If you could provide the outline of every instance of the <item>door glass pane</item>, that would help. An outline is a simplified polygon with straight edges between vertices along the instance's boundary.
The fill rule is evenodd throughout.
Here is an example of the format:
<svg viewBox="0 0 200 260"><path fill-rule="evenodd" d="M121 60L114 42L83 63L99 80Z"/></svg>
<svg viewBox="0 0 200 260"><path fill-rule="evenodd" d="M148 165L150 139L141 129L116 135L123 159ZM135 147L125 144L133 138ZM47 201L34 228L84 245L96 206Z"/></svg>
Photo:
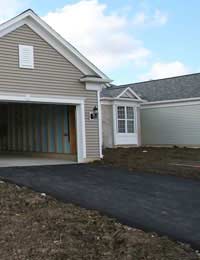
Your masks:
<svg viewBox="0 0 200 260"><path fill-rule="evenodd" d="M117 109L118 115L118 119L125 119L125 107L121 106L118 106Z"/></svg>
<svg viewBox="0 0 200 260"><path fill-rule="evenodd" d="M127 119L134 119L134 111L133 107L127 107Z"/></svg>
<svg viewBox="0 0 200 260"><path fill-rule="evenodd" d="M127 120L127 132L130 133L134 133L134 121L132 120Z"/></svg>
<svg viewBox="0 0 200 260"><path fill-rule="evenodd" d="M125 120L118 120L118 133L125 133Z"/></svg>

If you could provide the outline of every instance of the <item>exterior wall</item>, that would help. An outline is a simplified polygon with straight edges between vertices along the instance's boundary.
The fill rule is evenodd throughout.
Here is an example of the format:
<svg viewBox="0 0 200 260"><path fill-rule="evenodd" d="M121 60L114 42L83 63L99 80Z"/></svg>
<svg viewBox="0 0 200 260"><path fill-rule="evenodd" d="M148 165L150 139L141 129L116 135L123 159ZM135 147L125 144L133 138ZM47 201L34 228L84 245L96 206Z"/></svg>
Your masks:
<svg viewBox="0 0 200 260"><path fill-rule="evenodd" d="M85 85L78 80L83 76L83 74L39 36L26 25L25 25L0 38L0 93L12 94L35 94L44 95L62 96L63 98L71 96L78 97L85 97L86 143L86 150L87 158L94 158L99 157L99 147L98 124L98 120L89 120L89 114L95 105L97 106L97 95L96 91L89 91L85 90ZM18 46L19 44L26 45L30 45L34 47L34 69L23 69L19 68Z"/></svg>
<svg viewBox="0 0 200 260"><path fill-rule="evenodd" d="M141 108L139 105L136 109L137 119L137 137L138 141L137 142L137 146L141 146Z"/></svg>
<svg viewBox="0 0 200 260"><path fill-rule="evenodd" d="M142 135L142 144L147 145L177 145L200 146L200 104L191 104L193 105L183 104L185 105L165 106L160 106L149 108L145 108L141 109Z"/></svg>
<svg viewBox="0 0 200 260"><path fill-rule="evenodd" d="M103 138L103 148L112 148L113 146L113 110L112 105L102 105L102 120Z"/></svg>
<svg viewBox="0 0 200 260"><path fill-rule="evenodd" d="M127 101L121 100L119 99L118 101L110 102L106 103L102 102L102 117L103 139L103 147L105 148L109 148L121 146L125 147L130 146L139 146L141 143L141 135L140 130L141 132L140 121L140 105L137 104L133 101ZM131 133L118 133L117 126L117 106L132 106L134 107L135 119L134 123L135 127L135 132L130 134Z"/></svg>

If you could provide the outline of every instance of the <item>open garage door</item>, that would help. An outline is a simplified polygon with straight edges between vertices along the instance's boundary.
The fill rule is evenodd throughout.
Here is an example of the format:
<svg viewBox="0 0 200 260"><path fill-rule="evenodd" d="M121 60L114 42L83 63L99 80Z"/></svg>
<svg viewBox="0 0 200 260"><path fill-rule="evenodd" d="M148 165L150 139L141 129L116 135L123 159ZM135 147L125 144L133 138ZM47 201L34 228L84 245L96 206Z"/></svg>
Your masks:
<svg viewBox="0 0 200 260"><path fill-rule="evenodd" d="M44 104L14 103L2 103L0 106L0 114L1 118L0 125L0 151L3 153L18 153L48 157L61 158L76 160L76 154L77 150L76 145L76 129L75 114L76 106L66 105Z"/></svg>

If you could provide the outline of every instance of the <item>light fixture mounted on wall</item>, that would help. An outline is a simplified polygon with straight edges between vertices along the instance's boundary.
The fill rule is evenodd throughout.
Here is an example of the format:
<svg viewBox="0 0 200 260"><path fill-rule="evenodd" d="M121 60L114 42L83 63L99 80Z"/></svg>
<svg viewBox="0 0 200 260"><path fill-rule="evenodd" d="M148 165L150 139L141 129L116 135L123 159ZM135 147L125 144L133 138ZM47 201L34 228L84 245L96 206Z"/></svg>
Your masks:
<svg viewBox="0 0 200 260"><path fill-rule="evenodd" d="M98 118L98 108L99 107L95 106L94 105L93 112L90 112L90 120L93 120Z"/></svg>

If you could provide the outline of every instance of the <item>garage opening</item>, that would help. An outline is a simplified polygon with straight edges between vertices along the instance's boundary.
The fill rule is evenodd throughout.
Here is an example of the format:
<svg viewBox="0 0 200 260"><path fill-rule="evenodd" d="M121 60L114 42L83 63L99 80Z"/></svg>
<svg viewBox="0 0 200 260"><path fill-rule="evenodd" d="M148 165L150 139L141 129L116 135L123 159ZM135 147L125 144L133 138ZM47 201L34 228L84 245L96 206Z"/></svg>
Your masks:
<svg viewBox="0 0 200 260"><path fill-rule="evenodd" d="M1 154L0 163L1 167L1 159L9 158L28 158L43 158L52 162L52 159L56 159L55 164L61 160L60 163L70 161L77 161L76 131L75 112L76 106L47 104L7 103L2 103L0 106L0 156ZM42 162L40 159L40 165Z"/></svg>

